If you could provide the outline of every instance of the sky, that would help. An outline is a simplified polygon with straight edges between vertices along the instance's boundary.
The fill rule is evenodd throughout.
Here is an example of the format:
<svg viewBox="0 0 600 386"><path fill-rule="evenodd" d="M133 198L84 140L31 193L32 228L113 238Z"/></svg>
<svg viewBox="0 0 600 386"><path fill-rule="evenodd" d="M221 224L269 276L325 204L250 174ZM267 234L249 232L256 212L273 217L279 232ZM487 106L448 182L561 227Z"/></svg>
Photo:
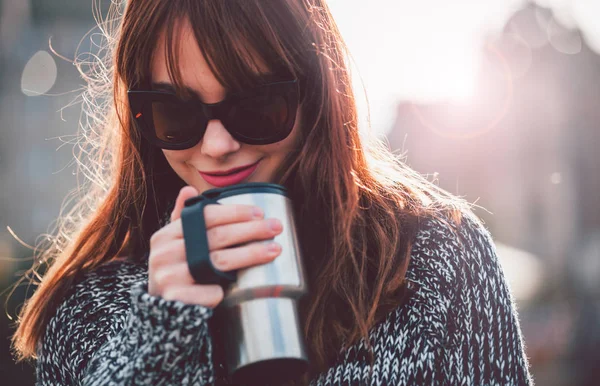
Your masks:
<svg viewBox="0 0 600 386"><path fill-rule="evenodd" d="M384 134L392 126L396 104L403 100L426 103L446 100L467 102L473 91L486 36L502 33L505 24L514 12L527 4L528 0L368 0L327 0L332 12L353 58L354 87L363 126L366 121L366 108L365 89L370 109L371 125L377 134ZM562 51L560 43L574 39L559 39L562 34L573 33L557 25L580 29L587 44L600 54L600 24L597 20L600 13L600 0L535 0L539 5L552 10L551 20L540 20L548 34L548 41ZM577 54L578 48L564 48L565 53Z"/></svg>

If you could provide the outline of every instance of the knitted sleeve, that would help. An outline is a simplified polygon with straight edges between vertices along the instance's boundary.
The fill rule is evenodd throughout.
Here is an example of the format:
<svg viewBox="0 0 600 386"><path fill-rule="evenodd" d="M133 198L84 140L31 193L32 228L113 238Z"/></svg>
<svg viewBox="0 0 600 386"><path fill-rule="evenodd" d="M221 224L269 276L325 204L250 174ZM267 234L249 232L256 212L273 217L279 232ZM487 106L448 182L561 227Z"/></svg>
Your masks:
<svg viewBox="0 0 600 386"><path fill-rule="evenodd" d="M148 294L146 270L132 264L108 264L91 273L77 285L47 325L45 334L39 346L36 372L38 385L153 385L188 384L201 385L213 383L213 369L211 359L211 345L208 329L208 320L212 315L212 309L196 305L189 305L176 301L168 301Z"/></svg>
<svg viewBox="0 0 600 386"><path fill-rule="evenodd" d="M406 277L410 298L372 329L369 337L374 356L374 364L368 364L369 353L364 340L341 352L337 364L313 381L312 385L532 385L516 310L491 238L487 230L476 220L467 214L458 228L437 219L428 219L418 232L411 254L411 259Z"/></svg>

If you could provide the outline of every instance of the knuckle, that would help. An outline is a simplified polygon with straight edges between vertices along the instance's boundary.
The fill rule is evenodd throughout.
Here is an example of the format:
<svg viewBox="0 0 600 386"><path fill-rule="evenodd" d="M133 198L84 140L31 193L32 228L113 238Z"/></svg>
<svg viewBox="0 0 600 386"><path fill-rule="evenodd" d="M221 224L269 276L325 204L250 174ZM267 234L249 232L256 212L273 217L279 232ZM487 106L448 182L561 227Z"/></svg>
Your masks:
<svg viewBox="0 0 600 386"><path fill-rule="evenodd" d="M167 270L163 269L159 270L154 273L154 281L159 288L165 288L169 283L169 273Z"/></svg>
<svg viewBox="0 0 600 386"><path fill-rule="evenodd" d="M168 300L176 300L178 299L179 289L175 288L171 288L163 291L162 296L163 299Z"/></svg>
<svg viewBox="0 0 600 386"><path fill-rule="evenodd" d="M220 246L225 245L226 241L226 237L227 237L222 227L217 227L210 230L209 231L210 235L208 235L212 238L213 242L213 245L217 245Z"/></svg>
<svg viewBox="0 0 600 386"><path fill-rule="evenodd" d="M206 287L205 292L208 298L207 302L207 307L213 308L217 307L224 297L224 293L222 288L219 286L209 286L211 287Z"/></svg>
<svg viewBox="0 0 600 386"><path fill-rule="evenodd" d="M172 255L177 258L176 260L178 261L185 260L186 254L185 244L185 240L183 239L177 239L173 244L173 248Z"/></svg>
<svg viewBox="0 0 600 386"><path fill-rule="evenodd" d="M152 235L150 238L150 245L151 247L156 245L160 240L160 230L159 230L152 234Z"/></svg>
<svg viewBox="0 0 600 386"><path fill-rule="evenodd" d="M149 271L154 271L157 267L157 258L155 253L153 252L155 251L150 251L149 258L148 256L148 261Z"/></svg>
<svg viewBox="0 0 600 386"><path fill-rule="evenodd" d="M148 260L149 270L154 271L161 269L161 267L170 263L174 263L185 260L186 253L185 250L185 241L183 240L176 240L167 244L160 246L155 245L151 251Z"/></svg>
<svg viewBox="0 0 600 386"><path fill-rule="evenodd" d="M159 269L162 264L163 259L164 260L163 256L160 251L158 251L156 249L152 250L149 256L148 260L149 270L151 271L155 271Z"/></svg>

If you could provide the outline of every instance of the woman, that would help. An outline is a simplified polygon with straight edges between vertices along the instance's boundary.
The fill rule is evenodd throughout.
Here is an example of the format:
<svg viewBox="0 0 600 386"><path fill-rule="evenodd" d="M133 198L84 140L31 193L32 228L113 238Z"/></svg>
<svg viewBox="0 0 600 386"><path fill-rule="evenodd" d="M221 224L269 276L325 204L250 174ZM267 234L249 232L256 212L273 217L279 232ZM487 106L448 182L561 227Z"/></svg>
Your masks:
<svg viewBox="0 0 600 386"><path fill-rule="evenodd" d="M184 201L210 188L241 182L273 182L286 186L293 202L310 290L300 307L311 364L306 376L292 383L320 385L341 384L531 384L516 313L489 234L464 202L442 191L394 159L383 147L364 144L360 137L343 42L324 0L228 0L129 0L119 23L107 40L108 57L115 64L90 83L90 94L100 102L91 111L90 133L98 133L96 153L97 183L62 225L64 234L44 256L55 259L34 295L24 307L13 343L21 359L36 358L39 385L170 384L216 385L228 381L221 360L212 351L219 348L209 326L215 308L224 297L221 286L195 284L186 264L180 216ZM207 205L205 212L211 261L219 270L228 271L273 261L280 252L280 245L251 242L270 238L282 231L281 224L251 206ZM142 102L155 101L152 121L143 118ZM203 114L208 105L223 102L230 110L211 110L215 115ZM266 97L257 91L281 83ZM105 96L112 91L112 104Z"/></svg>

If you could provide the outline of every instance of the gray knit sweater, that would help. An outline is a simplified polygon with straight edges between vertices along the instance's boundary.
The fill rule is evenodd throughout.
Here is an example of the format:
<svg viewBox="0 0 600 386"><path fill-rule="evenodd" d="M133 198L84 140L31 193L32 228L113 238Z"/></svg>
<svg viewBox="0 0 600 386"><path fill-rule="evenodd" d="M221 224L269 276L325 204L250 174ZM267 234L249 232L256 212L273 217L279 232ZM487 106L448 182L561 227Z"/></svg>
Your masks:
<svg viewBox="0 0 600 386"><path fill-rule="evenodd" d="M369 332L374 345L375 361L372 366L365 361L365 349L362 341L339 354L338 363L310 381L314 385L532 385L516 311L490 235L486 229L467 216L456 233L439 220L426 220L415 238L407 277L412 295ZM211 309L152 296L147 293L147 266L123 262L112 262L86 274L74 287L49 323L38 349L37 385L217 385L212 345L208 322L214 313Z"/></svg>

